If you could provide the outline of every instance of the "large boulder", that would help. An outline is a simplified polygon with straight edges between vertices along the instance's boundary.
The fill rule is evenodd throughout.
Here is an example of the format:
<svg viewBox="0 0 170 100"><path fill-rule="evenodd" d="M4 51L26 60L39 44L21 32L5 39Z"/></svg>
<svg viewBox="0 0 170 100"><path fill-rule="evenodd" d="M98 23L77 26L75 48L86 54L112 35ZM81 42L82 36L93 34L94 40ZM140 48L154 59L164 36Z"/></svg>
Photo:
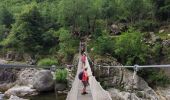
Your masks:
<svg viewBox="0 0 170 100"><path fill-rule="evenodd" d="M25 86L30 85L30 86L33 85L34 80L33 80L35 76L36 78L36 73L40 71L39 70L34 68L27 68L25 69L24 69L20 72L17 83L20 85L27 85Z"/></svg>
<svg viewBox="0 0 170 100"><path fill-rule="evenodd" d="M11 95L20 96L18 97L30 96L37 95L38 94L35 89L32 89L32 87L26 86L15 86L11 88L4 93L4 94L6 97L10 97Z"/></svg>
<svg viewBox="0 0 170 100"><path fill-rule="evenodd" d="M55 80L54 82L53 76L49 70L41 70L37 72L37 74L36 72L34 77L33 80L33 86L36 90L40 92L44 92L54 90L54 86Z"/></svg>

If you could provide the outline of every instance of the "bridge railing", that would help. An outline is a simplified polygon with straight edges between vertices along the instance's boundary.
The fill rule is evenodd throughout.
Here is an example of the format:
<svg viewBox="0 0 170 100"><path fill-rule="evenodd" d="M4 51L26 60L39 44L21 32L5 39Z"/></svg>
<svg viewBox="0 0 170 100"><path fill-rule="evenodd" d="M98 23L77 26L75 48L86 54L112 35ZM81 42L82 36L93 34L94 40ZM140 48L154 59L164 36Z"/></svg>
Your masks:
<svg viewBox="0 0 170 100"><path fill-rule="evenodd" d="M73 83L72 82L72 87L67 96L66 100L77 100L78 95L78 91L79 83L78 75L81 70L81 59L80 58L82 57L79 57L79 60L77 72Z"/></svg>
<svg viewBox="0 0 170 100"><path fill-rule="evenodd" d="M112 100L110 94L102 88L99 82L98 83L94 76L92 76L92 73L88 60L86 62L86 67L88 67L88 70L87 70L89 77L90 90L91 90L93 100Z"/></svg>

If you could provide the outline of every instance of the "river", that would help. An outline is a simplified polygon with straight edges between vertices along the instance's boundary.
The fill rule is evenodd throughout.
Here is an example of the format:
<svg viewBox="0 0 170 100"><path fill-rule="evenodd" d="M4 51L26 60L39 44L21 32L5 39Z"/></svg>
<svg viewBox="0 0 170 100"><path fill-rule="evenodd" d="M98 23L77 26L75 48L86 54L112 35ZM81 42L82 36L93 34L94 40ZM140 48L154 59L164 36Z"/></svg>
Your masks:
<svg viewBox="0 0 170 100"><path fill-rule="evenodd" d="M55 93L45 93L35 96L32 97L28 99L32 100L66 100L66 95L62 95L56 96Z"/></svg>

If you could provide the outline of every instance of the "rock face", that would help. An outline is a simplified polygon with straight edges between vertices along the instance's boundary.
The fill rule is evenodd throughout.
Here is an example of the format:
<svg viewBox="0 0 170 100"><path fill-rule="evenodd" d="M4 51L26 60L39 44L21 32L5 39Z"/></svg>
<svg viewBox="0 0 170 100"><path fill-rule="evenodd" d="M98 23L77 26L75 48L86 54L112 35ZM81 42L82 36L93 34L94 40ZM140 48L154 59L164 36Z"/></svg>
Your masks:
<svg viewBox="0 0 170 100"><path fill-rule="evenodd" d="M3 92L7 90L13 86L14 86L17 79L18 74L18 70L10 69L0 69L0 92Z"/></svg>
<svg viewBox="0 0 170 100"><path fill-rule="evenodd" d="M161 99L162 100L170 100L170 86L165 88L159 87L157 88L156 91L159 95Z"/></svg>
<svg viewBox="0 0 170 100"><path fill-rule="evenodd" d="M37 94L36 90L31 88L32 87L26 86L16 86L12 88L11 88L3 94L7 97L10 97L12 95L22 97L26 96L30 96L37 95Z"/></svg>
<svg viewBox="0 0 170 100"><path fill-rule="evenodd" d="M108 63L108 65L117 66L121 66L115 59L108 56L105 57L101 59L96 59L95 63L96 63L102 66L100 67L95 68L96 75L99 80L104 87L111 87L115 88L108 91L111 93L114 100L130 100L129 98L133 98L132 100L159 100L159 97L153 89L149 87L147 83L140 77L136 75L133 81L133 72L124 68L110 68L102 67L104 64L106 67ZM117 99L114 98L119 98Z"/></svg>
<svg viewBox="0 0 170 100"><path fill-rule="evenodd" d="M42 92L54 90L54 82L53 77L50 71L46 70L42 70L40 71L39 71L36 73L34 78L33 79L33 86L37 91Z"/></svg>

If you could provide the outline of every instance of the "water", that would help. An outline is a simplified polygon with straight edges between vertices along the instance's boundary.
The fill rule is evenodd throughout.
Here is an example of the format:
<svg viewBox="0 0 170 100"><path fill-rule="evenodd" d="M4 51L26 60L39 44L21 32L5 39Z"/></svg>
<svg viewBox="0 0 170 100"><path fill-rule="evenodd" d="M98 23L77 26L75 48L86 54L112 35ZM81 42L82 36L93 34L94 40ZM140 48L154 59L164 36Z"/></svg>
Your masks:
<svg viewBox="0 0 170 100"><path fill-rule="evenodd" d="M66 100L66 95L59 95L56 97L55 93L42 93L44 94L39 94L39 95L28 98L31 100Z"/></svg>
<svg viewBox="0 0 170 100"><path fill-rule="evenodd" d="M27 97L24 99L35 100L66 100L66 95L59 95L56 97L55 93L42 93L44 94L40 94L36 96L31 97ZM7 98L3 98L4 94L1 94L0 92L0 100L7 100Z"/></svg>

